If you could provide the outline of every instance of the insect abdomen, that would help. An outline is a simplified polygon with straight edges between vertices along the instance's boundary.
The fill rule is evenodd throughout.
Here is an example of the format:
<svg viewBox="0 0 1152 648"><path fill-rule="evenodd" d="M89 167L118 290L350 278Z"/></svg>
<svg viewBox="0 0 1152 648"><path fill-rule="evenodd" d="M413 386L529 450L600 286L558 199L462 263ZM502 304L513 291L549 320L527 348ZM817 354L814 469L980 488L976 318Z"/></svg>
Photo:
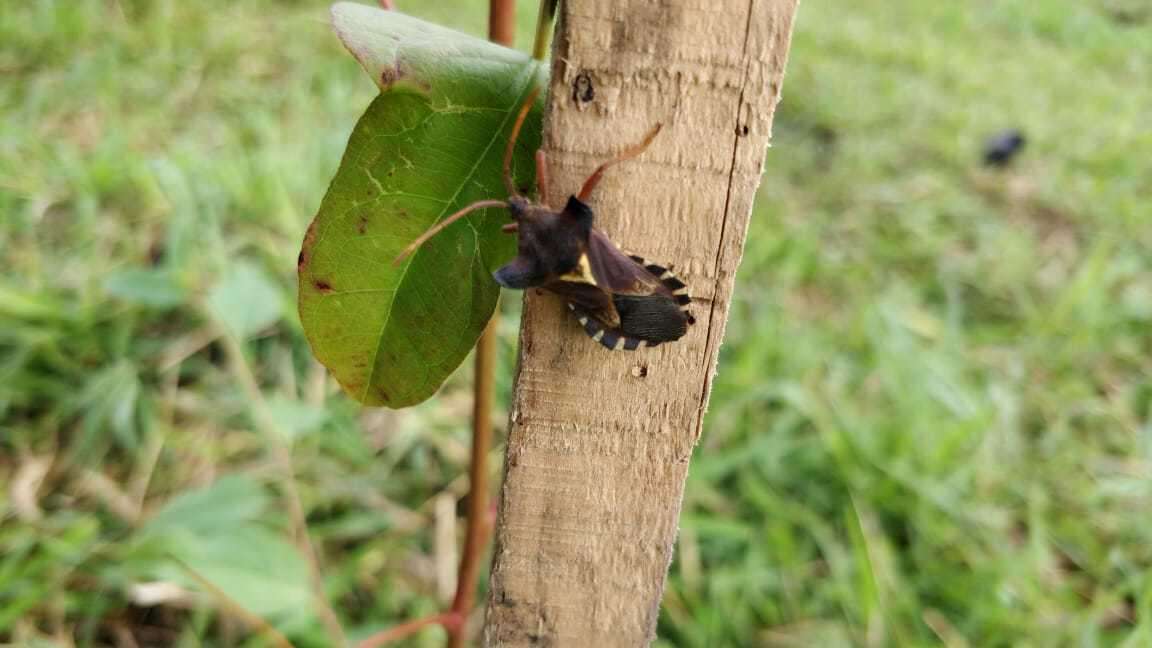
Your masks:
<svg viewBox="0 0 1152 648"><path fill-rule="evenodd" d="M634 260L659 279L667 293L662 292L640 296L613 294L612 299L620 318L620 326L610 328L580 307L570 302L568 307L576 316L587 335L610 350L634 350L642 346L655 346L680 339L695 321L688 309L691 300L684 283L663 267L653 264L647 264L642 257L632 256Z"/></svg>
<svg viewBox="0 0 1152 648"><path fill-rule="evenodd" d="M618 331L628 337L634 337L652 343L667 342L677 340L687 332L688 316L674 300L660 293L646 296L633 296L613 295L613 301L622 321Z"/></svg>

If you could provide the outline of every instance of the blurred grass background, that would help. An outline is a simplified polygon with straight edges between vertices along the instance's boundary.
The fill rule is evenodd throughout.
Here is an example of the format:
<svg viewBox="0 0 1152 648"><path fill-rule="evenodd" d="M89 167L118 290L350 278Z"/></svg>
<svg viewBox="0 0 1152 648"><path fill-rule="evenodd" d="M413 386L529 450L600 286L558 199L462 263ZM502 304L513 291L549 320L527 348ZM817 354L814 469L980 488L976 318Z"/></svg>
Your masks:
<svg viewBox="0 0 1152 648"><path fill-rule="evenodd" d="M660 646L1152 646L1152 257L1152 9L1142 0L928 2L802 3L781 105L702 442L694 458L678 547L659 626ZM294 310L294 263L301 236L339 161L348 133L375 90L326 26L326 3L309 1L0 0L0 586L0 641L15 646L261 646L214 589L270 620L299 646L325 646L327 639L309 594L307 565L292 543L277 448L292 442L296 485L324 568L324 587L352 638L439 609L454 570L453 531L467 457L468 368L430 402L401 412L362 410L334 390L308 352ZM408 12L481 35L487 15L483 0L400 2ZM1009 126L1023 129L1029 146L1012 167L994 172L978 165L983 138ZM512 311L501 320L501 400L507 403L517 323ZM520 2L521 44L527 46L536 8ZM442 633L431 628L410 645L440 645Z"/></svg>

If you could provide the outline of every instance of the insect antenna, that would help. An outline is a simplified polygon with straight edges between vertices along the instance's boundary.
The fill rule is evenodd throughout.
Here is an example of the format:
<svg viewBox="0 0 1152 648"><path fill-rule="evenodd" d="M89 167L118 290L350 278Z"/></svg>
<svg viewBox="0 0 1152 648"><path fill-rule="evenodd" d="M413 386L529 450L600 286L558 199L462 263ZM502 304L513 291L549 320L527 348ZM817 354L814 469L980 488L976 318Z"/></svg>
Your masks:
<svg viewBox="0 0 1152 648"><path fill-rule="evenodd" d="M507 202L499 200L482 200L470 204L435 224L405 248L393 261L393 266L398 266L410 255L431 238L453 223L469 213L479 209L499 207L507 207Z"/></svg>
<svg viewBox="0 0 1152 648"><path fill-rule="evenodd" d="M539 87L535 86L519 111L507 144L503 161L503 181L510 197L520 195L516 190L511 177L511 162L518 137L524 122L539 93Z"/></svg>
<svg viewBox="0 0 1152 648"><path fill-rule="evenodd" d="M546 203L549 195L548 191L549 187L547 161L545 152L542 148L537 150L535 158L536 160L536 174L538 193L538 201L542 203Z"/></svg>
<svg viewBox="0 0 1152 648"><path fill-rule="evenodd" d="M657 124L645 137L640 143L620 153L617 157L602 164L590 175L583 185L577 197L581 202L586 202L600 180L605 170L616 164L636 157L643 153L662 129L662 124Z"/></svg>

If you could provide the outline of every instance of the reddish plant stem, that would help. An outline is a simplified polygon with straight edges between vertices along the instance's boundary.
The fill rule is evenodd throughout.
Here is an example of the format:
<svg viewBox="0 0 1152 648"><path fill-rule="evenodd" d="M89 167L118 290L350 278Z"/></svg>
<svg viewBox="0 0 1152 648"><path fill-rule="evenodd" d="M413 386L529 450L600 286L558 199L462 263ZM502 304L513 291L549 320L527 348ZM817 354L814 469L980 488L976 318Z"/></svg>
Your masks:
<svg viewBox="0 0 1152 648"><path fill-rule="evenodd" d="M514 43L515 31L515 0L490 0L489 23L489 40L496 43L510 47Z"/></svg>
<svg viewBox="0 0 1152 648"><path fill-rule="evenodd" d="M487 455L492 443L491 411L494 394L497 313L491 318L477 343L474 370L473 417L473 435L469 471L469 493L466 534L453 602L448 612L407 622L372 636L359 643L358 648L375 648L408 636L430 625L440 624L449 634L448 648L462 648L466 639L466 621L474 603L483 552L489 538L493 519L491 504ZM509 47L513 44L515 28L515 0L490 0L489 40ZM391 8L390 0L380 0L386 8Z"/></svg>
<svg viewBox="0 0 1152 648"><path fill-rule="evenodd" d="M487 456L492 440L491 410L494 393L497 311L488 323L477 344L475 358L473 410L473 438L470 465L470 480L466 536L461 561L456 591L451 610L461 620L466 619L474 604L481 559L490 534L489 509L489 480ZM513 44L515 28L515 0L490 0L489 25L489 40L509 47ZM446 627L449 633L448 648L463 648L467 624L462 622L455 627Z"/></svg>
<svg viewBox="0 0 1152 648"><path fill-rule="evenodd" d="M447 627L464 624L459 620L455 620L455 613L450 611L439 614L414 620L389 628L382 632L375 634L359 643L357 648L378 648L390 642L403 639L428 626L438 624Z"/></svg>
<svg viewBox="0 0 1152 648"><path fill-rule="evenodd" d="M473 415L473 436L469 474L470 482L467 512L467 528L454 599L449 612L465 619L473 607L482 557L491 529L488 512L490 504L487 454L492 442L491 407L494 396L494 370L496 350L496 328L498 316L494 315L486 327L476 347L475 363ZM464 622L453 628L445 626L449 633L449 648L461 648L464 644L466 629Z"/></svg>

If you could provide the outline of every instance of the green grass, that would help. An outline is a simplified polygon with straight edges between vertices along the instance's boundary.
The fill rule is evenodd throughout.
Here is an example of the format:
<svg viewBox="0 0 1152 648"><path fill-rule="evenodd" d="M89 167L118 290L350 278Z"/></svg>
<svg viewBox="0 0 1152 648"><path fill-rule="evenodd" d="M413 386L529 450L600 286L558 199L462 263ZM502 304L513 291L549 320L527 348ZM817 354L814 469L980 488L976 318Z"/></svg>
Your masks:
<svg viewBox="0 0 1152 648"><path fill-rule="evenodd" d="M702 442L693 463L678 548L658 632L666 646L1152 646L1152 254L1152 23L1137 1L802 3L786 83ZM463 494L469 374L465 369L430 403L401 412L363 411L335 392L311 359L294 313L294 261L300 238L336 167L346 136L375 89L327 30L323 2L33 1L0 0L0 458L0 638L18 646L116 645L261 646L181 564L268 617L299 646L325 646L324 630L307 603L306 568L289 544L273 439L256 431L265 415L293 434L298 487L324 561L326 589L353 636L438 609L435 567L452 561L434 542L437 503ZM1007 172L988 172L976 164L984 135L1017 126L1031 139L1023 157ZM482 33L484 3L402 2L424 16ZM220 303L241 302L261 334L245 344L243 362L231 364ZM517 321L510 312L501 325L501 395L508 395ZM187 590L162 605L146 605L139 583L176 582ZM246 397L245 372L254 374L265 401ZM522 42L527 43L533 11L522 2ZM414 644L439 645L440 631L430 629Z"/></svg>

